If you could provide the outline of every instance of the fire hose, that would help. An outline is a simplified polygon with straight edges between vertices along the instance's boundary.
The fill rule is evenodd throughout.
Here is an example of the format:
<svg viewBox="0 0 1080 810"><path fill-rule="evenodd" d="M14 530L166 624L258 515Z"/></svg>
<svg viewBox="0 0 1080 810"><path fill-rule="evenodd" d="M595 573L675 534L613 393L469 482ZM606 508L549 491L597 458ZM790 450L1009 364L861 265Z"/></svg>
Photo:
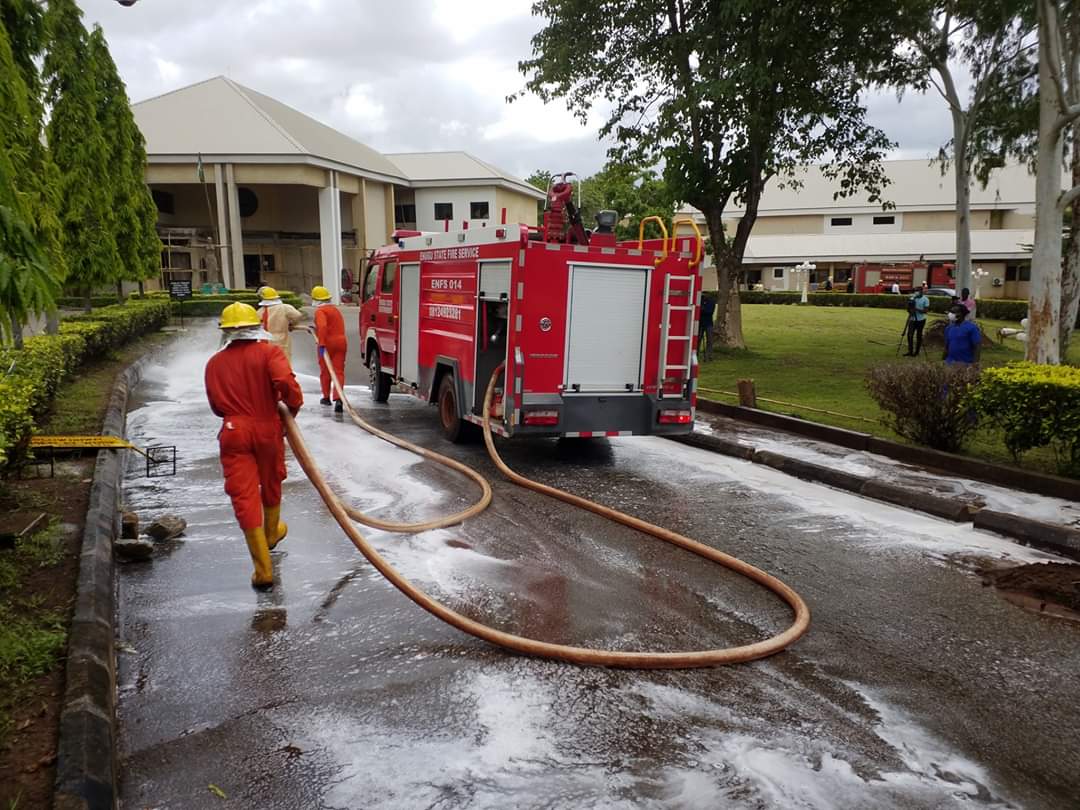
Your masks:
<svg viewBox="0 0 1080 810"><path fill-rule="evenodd" d="M702 543L589 500L531 480L513 471L501 458L494 444L490 422L490 409L494 390L504 367L500 366L494 371L486 389L483 411L483 437L490 456L497 468L515 484L584 509L684 549L741 574L776 594L793 609L794 621L786 630L765 640L736 647L677 652L619 651L570 646L533 639L501 631L458 613L425 593L396 571L361 534L352 521L378 527L407 526L389 531L418 531L451 525L481 512L491 501L491 487L481 475L463 464L385 432L366 422L357 414L332 369L327 355L323 357L333 385L352 421L367 432L421 456L462 472L481 485L484 495L475 505L453 516L423 524L392 524L374 519L344 505L328 485L306 445L294 418L283 404L278 404L288 441L298 462L344 533L369 562L402 593L432 615L463 632L490 643L523 654L585 665L643 669L675 669L704 667L752 661L777 653L798 640L809 629L810 611L798 593L778 579L760 569Z"/></svg>

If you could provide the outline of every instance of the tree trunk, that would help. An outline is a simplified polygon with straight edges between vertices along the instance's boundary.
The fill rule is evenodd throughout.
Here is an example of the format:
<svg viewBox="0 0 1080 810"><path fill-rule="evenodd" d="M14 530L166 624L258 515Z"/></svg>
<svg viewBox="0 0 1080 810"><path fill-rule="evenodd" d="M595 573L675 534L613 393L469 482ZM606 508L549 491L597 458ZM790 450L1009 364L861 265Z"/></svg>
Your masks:
<svg viewBox="0 0 1080 810"><path fill-rule="evenodd" d="M92 288L88 286L84 292L84 302L83 311L86 313L90 313L92 310Z"/></svg>
<svg viewBox="0 0 1080 810"><path fill-rule="evenodd" d="M49 335L55 335L59 333L59 326L60 322L58 310L53 309L46 313L46 319L45 332Z"/></svg>
<svg viewBox="0 0 1080 810"><path fill-rule="evenodd" d="M122 304L124 303L123 282L117 279L116 284L117 299L118 303Z"/></svg>
<svg viewBox="0 0 1080 810"><path fill-rule="evenodd" d="M720 347L745 349L746 345L743 337L741 319L741 310L738 287L739 263L728 247L722 224L722 209L706 206L702 211L706 220L718 281L718 294L713 331L717 343Z"/></svg>
<svg viewBox="0 0 1080 810"><path fill-rule="evenodd" d="M10 312L10 320L12 335L12 341L15 349L23 349L23 326L14 312Z"/></svg>
<svg viewBox="0 0 1080 810"><path fill-rule="evenodd" d="M1060 113L1055 94L1052 90L1052 78L1049 65L1050 56L1048 42L1057 32L1052 31L1044 14L1040 14L1039 75L1039 134L1037 158L1035 243L1033 248L1030 290L1027 359L1034 362L1056 364L1060 362L1060 336L1059 323L1062 289L1062 248L1061 215L1058 204L1061 193L1061 168L1063 157L1063 136L1056 124Z"/></svg>
<svg viewBox="0 0 1080 810"><path fill-rule="evenodd" d="M970 159L965 141L966 135L961 117L957 124L958 115L954 112L954 129L955 157L954 164L956 203L956 263L954 275L957 292L964 288L973 289L971 254L970 193Z"/></svg>
<svg viewBox="0 0 1080 810"><path fill-rule="evenodd" d="M1059 330L1060 336L1059 343L1061 356L1064 360L1080 311L1080 200L1072 204L1069 238L1069 246L1065 256L1063 273ZM1073 187L1080 187L1080 125L1074 123L1072 130L1071 158L1072 182Z"/></svg>

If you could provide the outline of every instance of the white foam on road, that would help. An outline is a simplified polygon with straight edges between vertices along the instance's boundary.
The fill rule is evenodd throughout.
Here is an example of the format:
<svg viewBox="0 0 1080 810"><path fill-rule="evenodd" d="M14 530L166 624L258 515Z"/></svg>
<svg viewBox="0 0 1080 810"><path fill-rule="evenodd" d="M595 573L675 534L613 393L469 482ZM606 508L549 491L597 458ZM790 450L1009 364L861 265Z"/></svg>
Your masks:
<svg viewBox="0 0 1080 810"><path fill-rule="evenodd" d="M1062 560L1058 556L1021 546L998 535L974 529L970 524L959 524L796 478L765 466L654 437L642 438L611 438L619 460L663 483L678 479L688 486L700 486L712 483L739 484L752 491L767 510L771 499L777 499L797 511L833 521L840 521L865 531L843 533L842 539L869 548L913 547L936 556L955 554L987 556L1019 562ZM841 540L841 534L830 534L835 540ZM812 530L818 527L804 525L803 529ZM680 468L677 476L672 467Z"/></svg>
<svg viewBox="0 0 1080 810"><path fill-rule="evenodd" d="M744 432L737 429L733 432L718 430L708 420L699 420L695 423L694 432L727 438L745 446L777 453L852 474L878 478L909 487L925 484L927 492L983 500L987 508L1011 513L1038 520L1076 527L1080 526L1080 503L1005 487L962 477L932 473L915 466L873 453L850 450L759 428L751 428Z"/></svg>

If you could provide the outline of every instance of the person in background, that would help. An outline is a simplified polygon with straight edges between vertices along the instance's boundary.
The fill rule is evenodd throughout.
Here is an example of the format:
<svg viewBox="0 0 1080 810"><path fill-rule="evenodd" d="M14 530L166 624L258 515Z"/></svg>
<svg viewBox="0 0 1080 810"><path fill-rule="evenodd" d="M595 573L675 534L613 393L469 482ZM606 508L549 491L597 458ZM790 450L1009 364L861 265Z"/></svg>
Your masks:
<svg viewBox="0 0 1080 810"><path fill-rule="evenodd" d="M959 303L967 309L967 320L974 321L976 314L976 301L970 296L970 292L968 288L962 288L960 296Z"/></svg>
<svg viewBox="0 0 1080 810"><path fill-rule="evenodd" d="M900 286L898 282L894 281L891 286L891 290L890 290L892 294L897 294L897 295L901 294L901 290Z"/></svg>
<svg viewBox="0 0 1080 810"><path fill-rule="evenodd" d="M825 291L830 292L833 290L833 285L831 279L827 278L825 282L825 288L824 286Z"/></svg>
<svg viewBox="0 0 1080 810"><path fill-rule="evenodd" d="M847 287L846 289L847 293L855 293L855 281L853 276L848 279L847 283Z"/></svg>
<svg viewBox="0 0 1080 810"><path fill-rule="evenodd" d="M259 305L262 309L261 322L264 330L270 334L270 340L282 349L291 364L291 332L304 317L303 313L290 305L283 302L275 289L268 286L264 286L258 291L261 299Z"/></svg>
<svg viewBox="0 0 1080 810"><path fill-rule="evenodd" d="M212 411L223 420L218 440L226 493L230 496L236 518L244 535L254 567L251 583L256 589L267 589L273 586L273 573L269 552L287 535L287 525L280 520L281 502L281 483L286 477L281 417L278 412L278 402L283 402L294 416L303 404L303 395L285 355L279 347L267 341L268 336L261 327L259 314L252 306L238 302L224 308L219 323L226 345L210 359L205 368L205 383L207 398Z"/></svg>
<svg viewBox="0 0 1080 810"><path fill-rule="evenodd" d="M908 344L908 351L904 356L913 357L920 354L923 343L923 332L926 324L927 314L930 304L929 299L926 295L924 290L920 289L913 294L908 304L909 314L909 319L907 336Z"/></svg>
<svg viewBox="0 0 1080 810"><path fill-rule="evenodd" d="M963 304L955 304L948 313L949 323L945 328L944 337L945 343L944 360L947 365L972 365L978 363L980 350L981 332L978 326L967 318L968 310Z"/></svg>
<svg viewBox="0 0 1080 810"><path fill-rule="evenodd" d="M711 295L702 295L700 307L699 318L698 345L699 349L704 345L705 349L704 354L706 360L711 360L712 333L716 303L716 298Z"/></svg>
<svg viewBox="0 0 1080 810"><path fill-rule="evenodd" d="M343 412L343 406L338 389L332 389L330 373L326 363L328 358L339 383L343 388L345 384L345 365L347 349L347 341L343 318L339 309L332 304L332 298L328 289L322 286L317 286L312 289L311 295L315 309L314 324L313 330L317 341L317 361L319 368L322 397L321 404L326 406L330 405L332 396L335 412Z"/></svg>

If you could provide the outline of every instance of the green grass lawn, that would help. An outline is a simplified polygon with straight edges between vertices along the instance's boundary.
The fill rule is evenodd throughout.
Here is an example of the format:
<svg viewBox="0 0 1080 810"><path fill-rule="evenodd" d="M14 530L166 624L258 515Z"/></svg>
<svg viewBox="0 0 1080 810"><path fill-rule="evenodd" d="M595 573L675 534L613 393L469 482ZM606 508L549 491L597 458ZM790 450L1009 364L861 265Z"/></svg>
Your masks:
<svg viewBox="0 0 1080 810"><path fill-rule="evenodd" d="M867 393L863 381L868 368L887 362L919 362L898 356L896 348L907 317L904 310L759 304L742 306L744 334L748 350L714 350L711 362L701 361L699 386L734 393L737 378L753 378L758 396L874 420L870 422L812 412L795 407L758 403L761 408L896 439L900 439L880 421L881 411ZM997 365L1023 359L1024 344L1010 339L999 345L996 340L982 348L982 366ZM997 461L1012 461L995 431L984 429L976 436L969 449L972 454ZM1026 456L1024 466L1050 471L1050 453L1033 452ZM1000 326L1018 327L1013 323L979 319L979 324L988 335L995 336ZM1067 360L1080 365L1080 347L1075 340ZM733 398L702 391L701 396L734 403ZM941 358L941 347L932 347L928 356L937 361ZM907 351L906 340L899 354Z"/></svg>

